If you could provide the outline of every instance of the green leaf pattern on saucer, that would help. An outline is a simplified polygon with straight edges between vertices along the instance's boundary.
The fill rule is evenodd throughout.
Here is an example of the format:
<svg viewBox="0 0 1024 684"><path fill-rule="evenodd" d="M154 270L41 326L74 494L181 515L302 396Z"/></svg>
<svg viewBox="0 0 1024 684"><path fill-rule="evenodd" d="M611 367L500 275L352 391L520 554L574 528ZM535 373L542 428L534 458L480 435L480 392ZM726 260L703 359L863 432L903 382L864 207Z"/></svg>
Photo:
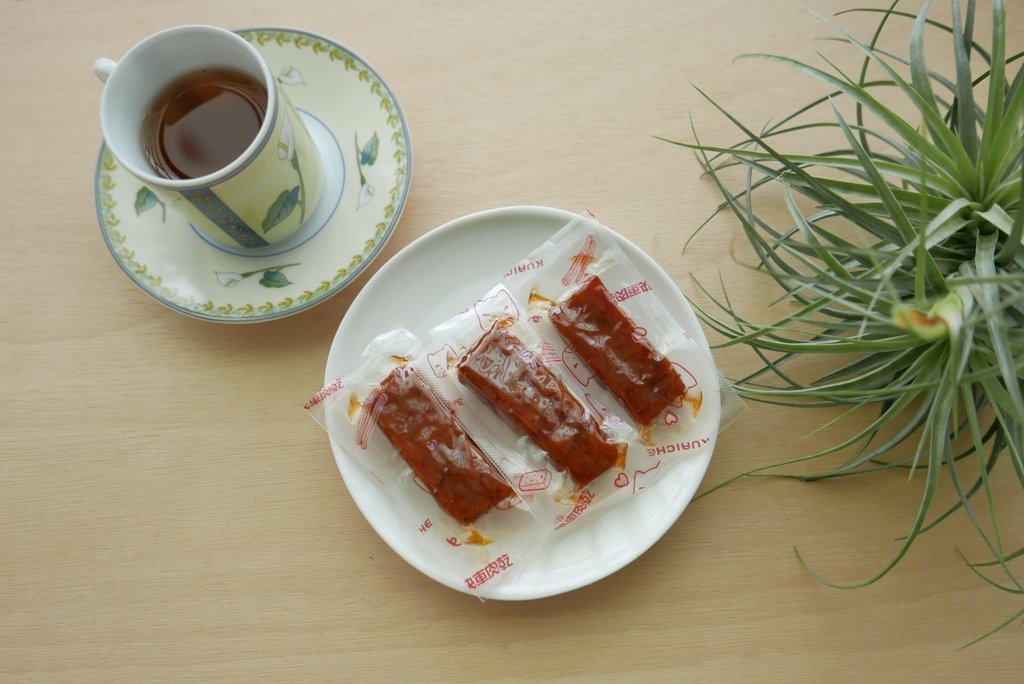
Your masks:
<svg viewBox="0 0 1024 684"><path fill-rule="evenodd" d="M355 148L357 152L357 167L359 172L360 186L360 191L359 200L356 208L358 209L369 203L375 192L374 186L368 182L363 171L363 167L371 166L376 162L379 149L379 139L375 131L369 141L360 148L358 133L355 134Z"/></svg>
<svg viewBox="0 0 1024 684"><path fill-rule="evenodd" d="M285 316L317 304L342 289L376 256L393 229L408 193L410 167L407 128L390 90L360 58L325 38L297 31L252 28L238 33L264 54L279 82L299 108L319 118L331 130L341 148L348 173L341 202L329 224L307 243L289 252L261 257L229 255L202 241L175 212L169 211L154 193L121 168L104 144L98 161L95 183L97 215L109 249L122 268L140 287L161 302L188 315L223 322L259 321ZM268 204L267 223L271 226L297 208L305 211L301 177ZM366 186L388 187L369 203L363 201ZM340 108L358 106L359 119L348 124ZM354 131L367 141L351 149Z"/></svg>
<svg viewBox="0 0 1024 684"><path fill-rule="evenodd" d="M266 287L280 288L292 284L281 271L286 268L302 265L298 263L290 263L242 273L216 271L215 274L220 285L227 287L234 287L247 278L259 274L263 274L258 283Z"/></svg>
<svg viewBox="0 0 1024 684"><path fill-rule="evenodd" d="M164 204L150 188L143 186L137 191L135 205L135 211L137 216L150 209L158 205L161 207L162 216L161 220L166 222L166 208ZM114 187L111 180L111 188Z"/></svg>

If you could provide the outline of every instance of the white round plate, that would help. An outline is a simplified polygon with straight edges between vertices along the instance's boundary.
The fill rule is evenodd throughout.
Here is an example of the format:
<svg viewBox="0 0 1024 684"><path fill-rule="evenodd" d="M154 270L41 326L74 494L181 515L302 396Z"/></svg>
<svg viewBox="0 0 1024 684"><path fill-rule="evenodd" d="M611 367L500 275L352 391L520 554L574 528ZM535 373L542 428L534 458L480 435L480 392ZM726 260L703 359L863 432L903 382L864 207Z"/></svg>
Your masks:
<svg viewBox="0 0 1024 684"><path fill-rule="evenodd" d="M375 336L401 326L420 336L464 308L467 303L498 282L505 271L569 222L576 215L559 209L524 206L491 210L456 219L434 230L405 247L376 273L355 299L337 330L327 361L325 384L345 372ZM479 595L502 600L528 600L564 593L606 577L640 556L672 526L693 496L709 464L717 431L711 430L709 449L677 462L650 487L614 508L595 510L588 526L570 527L563 533L548 536L536 561L518 575ZM367 521L396 553L427 576L468 594L466 584L449 580L413 536L414 528L400 523L398 509L385 497L366 470L357 466L349 453L331 439L332 449L344 482ZM705 350L707 343L695 314L670 277L651 258L622 236L615 236L655 289L668 294L664 305ZM715 411L720 400L716 387L705 388L704 402Z"/></svg>
<svg viewBox="0 0 1024 684"><path fill-rule="evenodd" d="M258 50L304 120L325 157L325 196L305 228L285 243L241 255L212 244L198 234L184 218L167 209L145 185L121 168L104 144L101 148L95 176L95 199L101 232L115 260L137 285L161 303L184 314L211 321L234 323L266 321L294 314L322 302L348 285L380 252L398 222L408 194L411 175L410 136L400 106L387 85L363 59L329 39L305 32L278 28L256 28L237 31Z"/></svg>

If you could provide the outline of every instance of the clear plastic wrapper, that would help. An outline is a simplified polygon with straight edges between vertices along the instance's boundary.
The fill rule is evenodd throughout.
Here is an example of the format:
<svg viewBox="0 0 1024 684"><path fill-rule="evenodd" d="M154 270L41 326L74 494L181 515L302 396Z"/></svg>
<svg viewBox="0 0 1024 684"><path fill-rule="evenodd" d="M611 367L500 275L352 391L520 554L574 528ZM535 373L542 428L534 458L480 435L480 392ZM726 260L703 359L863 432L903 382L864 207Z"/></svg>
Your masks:
<svg viewBox="0 0 1024 684"><path fill-rule="evenodd" d="M427 379L433 373L419 352L419 341L406 330L391 331L375 339L354 368L322 389L305 405L311 416L370 473L397 510L401 521L419 531L415 537L451 574L449 579L482 596L487 588L507 580L529 564L545 531L518 491L520 471L510 472L510 462L494 444L482 444L464 428L460 403L438 393Z"/></svg>
<svg viewBox="0 0 1024 684"><path fill-rule="evenodd" d="M623 421L638 432L640 445L631 450L626 469L616 477L616 486L635 495L652 484L677 461L712 449L714 432L742 405L720 375L710 355L668 311L659 292L620 247L613 233L591 217L579 216L507 271L501 283L542 342L549 365L564 377L569 387L608 421ZM579 327L583 341L569 339L564 328Z"/></svg>

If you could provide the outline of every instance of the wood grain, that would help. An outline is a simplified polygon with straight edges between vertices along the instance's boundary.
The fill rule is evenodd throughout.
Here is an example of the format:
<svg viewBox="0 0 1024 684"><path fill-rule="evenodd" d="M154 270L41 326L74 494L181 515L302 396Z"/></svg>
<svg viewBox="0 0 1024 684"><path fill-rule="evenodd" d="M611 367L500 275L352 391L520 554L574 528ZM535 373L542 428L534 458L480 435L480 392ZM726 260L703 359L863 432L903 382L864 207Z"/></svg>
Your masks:
<svg viewBox="0 0 1024 684"><path fill-rule="evenodd" d="M891 577L858 592L833 591L815 582L794 559L793 544L828 578L854 582L882 567L912 519L922 481L890 476L813 485L767 480L743 481L701 500L644 556L605 581L560 597L525 603L480 602L432 583L398 558L368 527L339 479L325 437L300 408L320 385L331 338L352 299L376 268L411 240L450 219L483 209L524 203L590 210L653 255L688 290L692 274L710 282L722 272L739 307L762 307L766 288L733 259L741 241L729 219L717 220L682 253L683 242L716 206L717 195L690 155L651 136L691 139L690 116L705 140L733 141L736 133L694 90L696 83L755 127L822 91L814 82L763 63L732 60L743 51L781 52L810 60L820 48L856 69L857 58L817 39L829 31L797 5L831 16L850 0L753 0L551 3L532 0L477 2L129 2L0 0L1 93L0 271L5 285L0 330L0 680L22 682L257 681L626 681L1020 681L1022 634L1016 626L965 652L956 649L1019 608L1008 596L984 586L961 565L953 549L980 550L968 522L959 516L921 539ZM400 225L378 262L351 287L308 313L255 326L231 327L192 320L159 307L116 268L97 230L92 194L101 86L89 71L95 57L118 56L155 29L188 22L228 26L296 26L333 37L368 58L398 94L412 129L415 165L411 196ZM826 417L752 406L722 436L705 484L824 443L827 436L804 437ZM1001 471L1004 521L1020 521L1024 503ZM740 351L717 357L726 374L739 375L754 362ZM1024 44L1024 11L1011 2L1010 46ZM848 14L842 24L868 37L874 18ZM886 37L891 47L906 50L906 23ZM934 34L934 65L941 67L948 51Z"/></svg>

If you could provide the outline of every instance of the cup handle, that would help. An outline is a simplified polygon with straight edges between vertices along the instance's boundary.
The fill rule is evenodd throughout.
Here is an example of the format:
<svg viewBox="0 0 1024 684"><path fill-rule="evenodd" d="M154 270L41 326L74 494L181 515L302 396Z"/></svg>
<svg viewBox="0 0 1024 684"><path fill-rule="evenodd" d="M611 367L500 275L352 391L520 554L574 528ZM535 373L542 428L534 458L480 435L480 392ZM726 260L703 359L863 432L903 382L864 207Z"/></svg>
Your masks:
<svg viewBox="0 0 1024 684"><path fill-rule="evenodd" d="M116 61L106 58L100 58L93 64L93 72L101 81L105 83L117 65Z"/></svg>

